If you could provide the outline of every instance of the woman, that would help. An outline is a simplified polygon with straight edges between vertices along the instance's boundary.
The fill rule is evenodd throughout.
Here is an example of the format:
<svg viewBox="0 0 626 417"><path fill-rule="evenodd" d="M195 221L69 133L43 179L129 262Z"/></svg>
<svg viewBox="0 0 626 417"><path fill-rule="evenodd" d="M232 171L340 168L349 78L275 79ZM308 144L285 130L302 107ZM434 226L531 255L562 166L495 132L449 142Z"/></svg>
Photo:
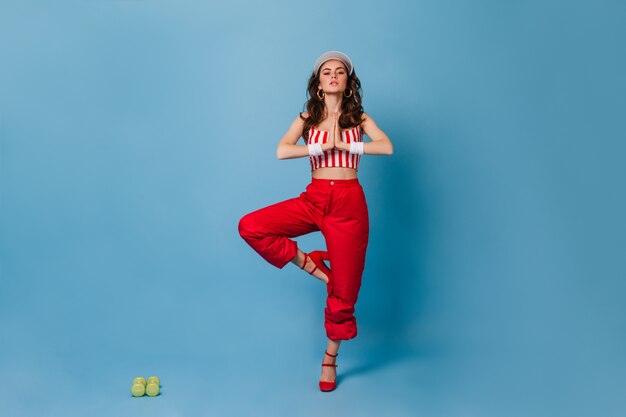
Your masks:
<svg viewBox="0 0 626 417"><path fill-rule="evenodd" d="M313 178L301 196L277 203L245 215L239 222L239 232L243 239L268 262L281 269L290 261L326 284L328 296L325 311L325 328L328 339L319 386L322 391L332 391L336 386L336 359L341 341L354 338L357 333L354 309L361 283L369 234L368 210L363 190L357 179L357 168L362 154L392 155L393 147L388 137L363 110L361 102L361 86L349 56L337 51L328 51L316 60L308 85L307 112L300 113L279 143L277 149L277 159L309 157ZM321 231L326 241L327 251L303 252L291 238L314 232ZM363 133L372 138L371 142L363 143ZM301 136L305 139L305 145L296 145ZM329 261L332 268L328 268L323 260Z"/></svg>

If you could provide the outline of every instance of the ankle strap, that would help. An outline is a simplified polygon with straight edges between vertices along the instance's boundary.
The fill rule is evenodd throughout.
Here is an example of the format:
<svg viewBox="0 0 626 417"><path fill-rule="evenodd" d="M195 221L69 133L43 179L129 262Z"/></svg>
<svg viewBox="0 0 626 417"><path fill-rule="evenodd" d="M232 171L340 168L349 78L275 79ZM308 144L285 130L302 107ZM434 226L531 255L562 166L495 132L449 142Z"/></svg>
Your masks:
<svg viewBox="0 0 626 417"><path fill-rule="evenodd" d="M326 351L325 350L325 354L331 357L337 357L338 355L338 353L334 355L331 354Z"/></svg>
<svg viewBox="0 0 626 417"><path fill-rule="evenodd" d="M299 268L304 270L305 267L307 262L308 254L306 253L304 253L304 260L302 266Z"/></svg>

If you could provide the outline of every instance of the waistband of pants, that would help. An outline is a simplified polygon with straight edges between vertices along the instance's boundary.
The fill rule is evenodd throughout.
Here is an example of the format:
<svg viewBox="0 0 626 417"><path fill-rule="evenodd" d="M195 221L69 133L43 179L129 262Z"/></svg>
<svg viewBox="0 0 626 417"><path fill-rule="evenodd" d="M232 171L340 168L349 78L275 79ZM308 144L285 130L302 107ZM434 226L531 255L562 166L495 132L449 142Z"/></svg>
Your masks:
<svg viewBox="0 0 626 417"><path fill-rule="evenodd" d="M334 188L339 187L350 187L359 186L360 184L357 178L351 179L326 179L312 178L311 185L318 187Z"/></svg>

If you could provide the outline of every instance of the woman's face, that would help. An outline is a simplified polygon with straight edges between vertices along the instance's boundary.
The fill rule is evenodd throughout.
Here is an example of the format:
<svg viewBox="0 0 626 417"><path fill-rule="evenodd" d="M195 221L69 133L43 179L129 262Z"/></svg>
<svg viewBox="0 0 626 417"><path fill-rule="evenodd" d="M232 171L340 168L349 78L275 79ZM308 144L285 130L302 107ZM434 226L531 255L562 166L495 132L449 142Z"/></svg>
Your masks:
<svg viewBox="0 0 626 417"><path fill-rule="evenodd" d="M345 91L347 84L348 76L346 68L342 61L332 59L323 63L320 70L320 76L319 87L326 93L337 93Z"/></svg>

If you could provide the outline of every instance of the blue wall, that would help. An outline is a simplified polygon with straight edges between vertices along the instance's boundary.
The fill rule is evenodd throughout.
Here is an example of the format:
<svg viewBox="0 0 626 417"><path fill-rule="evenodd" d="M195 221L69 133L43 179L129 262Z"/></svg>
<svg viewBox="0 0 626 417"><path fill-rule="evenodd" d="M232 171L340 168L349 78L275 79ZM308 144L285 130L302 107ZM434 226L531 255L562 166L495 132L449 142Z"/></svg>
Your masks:
<svg viewBox="0 0 626 417"><path fill-rule="evenodd" d="M626 6L619 1L455 1L229 2L109 0L47 2L3 0L0 11L0 414L14 415L313 415L318 412L361 415L520 416L624 415L626 248L624 139ZM357 308L360 336L342 347L344 384L322 403L314 389L324 345L322 287L293 266L278 270L262 261L239 237L236 224L244 213L298 195L311 178L307 159L277 161L275 146L304 105L307 80L316 57L330 48L348 53L363 84L364 108L395 143L393 157L364 156L359 173L370 206L371 235L363 287ZM165 385L163 396L151 402L127 397L133 376L159 372ZM324 244L318 233L297 239L306 252Z"/></svg>

